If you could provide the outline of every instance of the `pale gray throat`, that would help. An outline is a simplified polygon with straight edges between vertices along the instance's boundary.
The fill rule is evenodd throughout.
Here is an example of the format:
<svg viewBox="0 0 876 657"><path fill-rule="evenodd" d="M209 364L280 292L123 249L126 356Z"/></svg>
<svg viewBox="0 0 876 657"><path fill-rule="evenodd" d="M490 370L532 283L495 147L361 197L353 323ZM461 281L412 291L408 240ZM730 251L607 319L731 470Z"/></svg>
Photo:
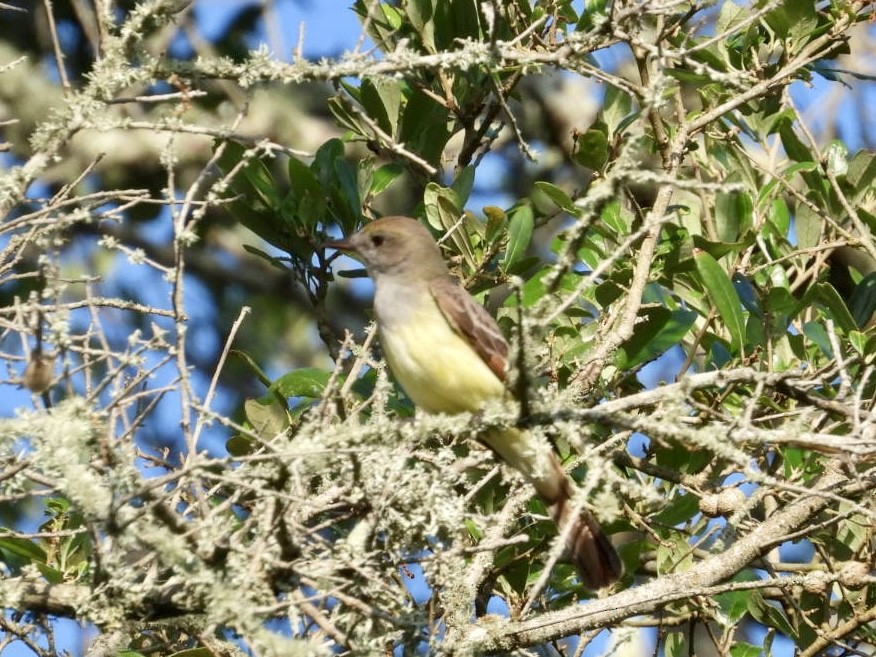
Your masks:
<svg viewBox="0 0 876 657"><path fill-rule="evenodd" d="M427 282L413 279L403 274L378 274L374 277L375 289L374 308L379 323L386 327L392 327L408 320L411 315L423 302L423 298L429 298L430 294Z"/></svg>

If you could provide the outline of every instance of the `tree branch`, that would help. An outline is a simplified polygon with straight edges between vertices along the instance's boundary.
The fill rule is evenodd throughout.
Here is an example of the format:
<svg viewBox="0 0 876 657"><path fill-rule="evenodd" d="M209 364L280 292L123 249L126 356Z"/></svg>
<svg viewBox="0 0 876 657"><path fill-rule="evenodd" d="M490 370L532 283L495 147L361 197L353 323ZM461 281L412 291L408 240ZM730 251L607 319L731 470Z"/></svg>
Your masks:
<svg viewBox="0 0 876 657"><path fill-rule="evenodd" d="M850 485L849 481L836 470L830 470L822 478L811 496L803 494L723 552L702 561L686 572L664 576L614 595L555 612L549 612L531 620L500 622L494 617L471 624L463 634L447 637L448 652L452 654L462 647L473 652L496 653L533 645L593 629L616 625L625 618L655 612L672 600L683 600L699 595L709 596L714 586L732 576L782 542L787 534L794 531L830 505L832 501L816 493Z"/></svg>

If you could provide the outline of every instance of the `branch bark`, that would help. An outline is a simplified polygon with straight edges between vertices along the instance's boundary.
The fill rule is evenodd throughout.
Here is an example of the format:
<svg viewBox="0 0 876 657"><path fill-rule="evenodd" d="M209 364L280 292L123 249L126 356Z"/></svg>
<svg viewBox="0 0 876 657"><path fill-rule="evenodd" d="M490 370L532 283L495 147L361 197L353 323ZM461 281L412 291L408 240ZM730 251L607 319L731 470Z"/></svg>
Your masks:
<svg viewBox="0 0 876 657"><path fill-rule="evenodd" d="M834 501L819 493L850 485L849 480L837 470L829 470L810 494L800 496L722 553L704 560L689 571L657 578L644 585L626 590L614 595L555 612L545 613L533 619L503 622L491 616L469 625L462 635L447 635L448 654L497 653L534 645L593 629L616 625L628 617L656 612L670 601L687 599L699 595L708 595L711 587L733 576L754 560L768 552L783 541L785 536L806 523L815 515L826 509Z"/></svg>

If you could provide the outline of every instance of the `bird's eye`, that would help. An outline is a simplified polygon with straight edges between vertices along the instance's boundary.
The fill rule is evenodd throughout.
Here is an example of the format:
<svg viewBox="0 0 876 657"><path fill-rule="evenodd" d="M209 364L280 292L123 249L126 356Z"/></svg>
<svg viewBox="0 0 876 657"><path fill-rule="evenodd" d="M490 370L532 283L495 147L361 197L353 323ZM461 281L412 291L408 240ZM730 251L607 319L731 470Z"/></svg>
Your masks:
<svg viewBox="0 0 876 657"><path fill-rule="evenodd" d="M372 235L371 240L372 244L376 247L380 247L384 242L384 236L377 234L379 235Z"/></svg>

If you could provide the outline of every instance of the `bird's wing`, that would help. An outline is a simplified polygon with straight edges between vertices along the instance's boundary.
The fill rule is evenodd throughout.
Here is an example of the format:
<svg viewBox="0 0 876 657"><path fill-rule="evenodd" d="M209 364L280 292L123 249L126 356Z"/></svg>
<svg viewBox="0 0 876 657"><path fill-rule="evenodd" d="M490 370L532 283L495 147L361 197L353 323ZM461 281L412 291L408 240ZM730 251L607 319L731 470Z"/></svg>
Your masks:
<svg viewBox="0 0 876 657"><path fill-rule="evenodd" d="M441 277L430 282L429 289L440 310L451 327L469 343L475 351L501 381L505 380L508 345L495 321L484 308L475 301L467 291L451 279Z"/></svg>

